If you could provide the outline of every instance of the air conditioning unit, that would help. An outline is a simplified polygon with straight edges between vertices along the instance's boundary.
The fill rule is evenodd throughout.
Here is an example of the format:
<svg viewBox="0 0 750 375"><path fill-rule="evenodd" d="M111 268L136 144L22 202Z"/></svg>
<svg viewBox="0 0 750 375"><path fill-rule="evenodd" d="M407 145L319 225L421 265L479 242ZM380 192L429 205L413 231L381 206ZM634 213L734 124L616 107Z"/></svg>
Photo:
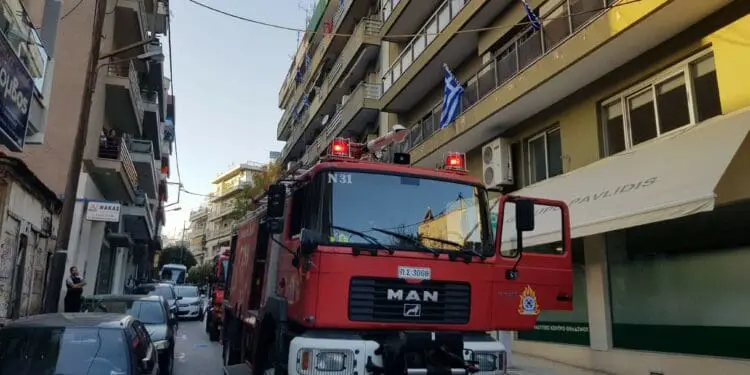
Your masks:
<svg viewBox="0 0 750 375"><path fill-rule="evenodd" d="M483 176L483 182L487 187L491 187L513 185L514 183L511 153L511 144L509 140L501 137L494 140L483 147L482 152Z"/></svg>

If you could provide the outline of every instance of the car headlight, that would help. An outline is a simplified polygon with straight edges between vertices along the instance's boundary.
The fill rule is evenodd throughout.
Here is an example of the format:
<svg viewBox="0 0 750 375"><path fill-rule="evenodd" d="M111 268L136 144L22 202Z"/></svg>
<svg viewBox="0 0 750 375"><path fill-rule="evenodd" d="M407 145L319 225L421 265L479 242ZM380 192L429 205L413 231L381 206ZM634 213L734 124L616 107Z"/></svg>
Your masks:
<svg viewBox="0 0 750 375"><path fill-rule="evenodd" d="M170 345L168 341L166 340L162 340L158 341L156 341L155 340L154 345L157 350L164 350L168 349Z"/></svg>
<svg viewBox="0 0 750 375"><path fill-rule="evenodd" d="M345 369L349 373L354 371L353 365L354 357L353 353L349 350L329 350L307 349L301 349L298 353L297 363L298 365L298 372L305 374L309 372L343 372Z"/></svg>
<svg viewBox="0 0 750 375"><path fill-rule="evenodd" d="M474 352L474 361L476 361L476 364L480 371L484 372L487 371L494 371L498 370L498 353L480 352Z"/></svg>

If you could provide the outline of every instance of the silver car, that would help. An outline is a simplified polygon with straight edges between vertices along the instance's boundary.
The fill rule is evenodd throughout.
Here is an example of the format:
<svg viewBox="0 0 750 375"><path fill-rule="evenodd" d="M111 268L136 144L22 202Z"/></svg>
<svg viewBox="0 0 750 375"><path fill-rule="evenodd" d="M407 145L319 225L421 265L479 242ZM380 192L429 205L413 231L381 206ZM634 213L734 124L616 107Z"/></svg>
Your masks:
<svg viewBox="0 0 750 375"><path fill-rule="evenodd" d="M197 286L189 285L176 285L174 288L178 297L182 297L177 302L177 314L180 318L184 318L202 320L204 316L204 302Z"/></svg>

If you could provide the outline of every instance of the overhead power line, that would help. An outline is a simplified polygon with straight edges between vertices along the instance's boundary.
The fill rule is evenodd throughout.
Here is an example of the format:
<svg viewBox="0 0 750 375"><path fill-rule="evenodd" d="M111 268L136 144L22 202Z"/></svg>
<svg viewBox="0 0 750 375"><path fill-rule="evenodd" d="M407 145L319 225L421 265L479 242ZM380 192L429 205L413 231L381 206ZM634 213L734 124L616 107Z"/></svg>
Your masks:
<svg viewBox="0 0 750 375"><path fill-rule="evenodd" d="M308 33L313 35L318 34L345 37L350 37L355 34L348 33L329 33L324 31L320 31L282 25L242 16L213 7L196 0L188 0L189 2L214 12L231 18L262 26L287 31ZM599 12L610 9L643 1L644 0L627 0L607 6L580 12L572 13L561 16L540 18L541 22L559 19L567 19L572 16L576 16ZM532 25L532 21L523 21L516 24L508 26L494 26L479 28L472 28L454 31L453 34L458 34L475 33L494 30L508 30L521 25ZM426 32L411 34L388 34L384 36L394 38L411 38L419 36L428 36L446 34L446 31L430 33Z"/></svg>

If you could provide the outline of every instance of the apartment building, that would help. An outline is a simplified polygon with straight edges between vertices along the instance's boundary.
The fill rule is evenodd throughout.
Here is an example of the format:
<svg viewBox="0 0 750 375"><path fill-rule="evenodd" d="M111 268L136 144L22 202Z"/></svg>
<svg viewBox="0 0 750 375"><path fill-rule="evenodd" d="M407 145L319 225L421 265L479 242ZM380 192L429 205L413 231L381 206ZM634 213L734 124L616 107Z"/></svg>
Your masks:
<svg viewBox="0 0 750 375"><path fill-rule="evenodd" d="M237 194L244 188L253 185L253 174L263 172L264 168L262 164L248 161L237 165L225 172L219 174L211 182L213 186L213 191L208 201L204 236L205 248L202 259L208 261L218 254L221 247L230 246L231 235L234 228L235 220L233 216L234 210L234 200ZM199 222L203 220L201 215L195 215ZM191 212L191 229L193 226L192 217L194 217Z"/></svg>
<svg viewBox="0 0 750 375"><path fill-rule="evenodd" d="M198 264L204 263L208 258L206 258L206 247L207 243L206 234L208 216L209 210L207 206L202 206L197 209L191 211L189 216L190 228L188 233L189 241L189 249L195 258Z"/></svg>
<svg viewBox="0 0 750 375"><path fill-rule="evenodd" d="M380 7L380 73L382 92L379 101L381 134L397 122L410 128L410 137L397 149L410 153L413 165L427 167L440 166L448 152L466 152L470 173L503 193L565 200L570 207L575 283L574 308L571 312L542 312L533 331L512 333L512 352L529 354L584 368L619 374L737 374L750 372L750 354L735 343L748 332L748 305L742 288L749 280L743 266L750 258L750 243L747 239L750 184L750 91L744 85L750 78L745 63L750 55L750 2L739 0L528 0L531 17L520 0L386 0ZM286 112L279 126L279 139L287 141L283 161L303 160L307 145L315 144L320 126L313 117L304 125L288 120ZM445 63L464 88L458 119L440 130ZM289 104L292 90L288 78L282 90L282 104Z"/></svg>
<svg viewBox="0 0 750 375"><path fill-rule="evenodd" d="M316 161L335 136L345 136L360 140L379 133L379 100L381 93L379 66L382 23L375 0L350 0L334 1L320 0L309 22L307 29L318 31L305 34L279 94L279 106L285 111L278 125L278 139L287 142L281 152L280 161L303 160L308 163Z"/></svg>
<svg viewBox="0 0 750 375"><path fill-rule="evenodd" d="M163 203L167 198L166 182L169 174L169 161L175 121L174 98L169 91L169 80L165 80L160 41L156 40L125 51L101 62L93 98L73 225L68 248L68 267L76 265L89 281L84 294L121 292L125 281L131 275L151 273L154 254L161 247L160 234L164 221ZM27 146L23 158L47 185L58 194L64 193L73 140L78 122L90 46L95 0L84 0L73 10L64 11L57 32L56 80L52 83L48 131L43 145L33 147ZM165 35L168 28L168 2L159 0L108 0L101 41L103 54ZM24 0L32 19L41 17L46 0Z"/></svg>

